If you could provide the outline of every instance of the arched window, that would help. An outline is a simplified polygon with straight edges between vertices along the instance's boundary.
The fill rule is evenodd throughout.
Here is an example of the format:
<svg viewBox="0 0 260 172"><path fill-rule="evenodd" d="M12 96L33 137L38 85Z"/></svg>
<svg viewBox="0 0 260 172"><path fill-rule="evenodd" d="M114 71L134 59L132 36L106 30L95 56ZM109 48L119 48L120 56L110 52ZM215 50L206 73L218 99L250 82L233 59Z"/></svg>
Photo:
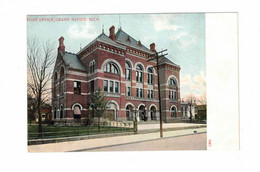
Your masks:
<svg viewBox="0 0 260 172"><path fill-rule="evenodd" d="M136 81L139 82L143 82L143 68L139 63L136 67Z"/></svg>
<svg viewBox="0 0 260 172"><path fill-rule="evenodd" d="M177 83L175 79L174 78L170 78L169 82L169 86L172 86L177 87Z"/></svg>
<svg viewBox="0 0 260 172"><path fill-rule="evenodd" d="M75 105L74 108L73 112L74 114L74 119L81 119L81 109L79 105Z"/></svg>
<svg viewBox="0 0 260 172"><path fill-rule="evenodd" d="M110 62L105 65L103 71L104 69L104 72L112 73L117 74L119 74L119 70L118 66L114 63L112 62Z"/></svg>
<svg viewBox="0 0 260 172"><path fill-rule="evenodd" d="M131 66L129 62L126 62L125 65L125 79L127 80L131 80Z"/></svg>
<svg viewBox="0 0 260 172"><path fill-rule="evenodd" d="M153 75L153 70L150 66L148 69L148 84L153 84L154 81L152 80L154 80Z"/></svg>
<svg viewBox="0 0 260 172"><path fill-rule="evenodd" d="M56 82L58 77L57 74L57 72L55 72L54 77L54 82Z"/></svg>
<svg viewBox="0 0 260 172"><path fill-rule="evenodd" d="M60 118L61 120L64 116L63 115L63 105L60 105Z"/></svg>
<svg viewBox="0 0 260 172"><path fill-rule="evenodd" d="M62 66L60 69L60 77L61 79L64 75L64 68Z"/></svg>
<svg viewBox="0 0 260 172"><path fill-rule="evenodd" d="M55 90L53 90L54 92L54 98L58 97L57 96L57 92L56 87L55 85L53 89Z"/></svg>
<svg viewBox="0 0 260 172"><path fill-rule="evenodd" d="M127 120L133 120L133 106L131 105L127 105L126 110L126 116Z"/></svg>
<svg viewBox="0 0 260 172"><path fill-rule="evenodd" d="M175 117L176 119L177 115L177 110L175 106L172 106L170 110L171 114L171 117Z"/></svg>
<svg viewBox="0 0 260 172"><path fill-rule="evenodd" d="M169 99L172 100L177 100L178 99L178 95L177 82L175 78L170 78L169 81L168 85L169 83Z"/></svg>
<svg viewBox="0 0 260 172"><path fill-rule="evenodd" d="M90 62L89 67L89 71L90 69L89 73L94 73L95 69L95 61L94 60Z"/></svg>
<svg viewBox="0 0 260 172"><path fill-rule="evenodd" d="M57 111L56 113L57 110L55 106L54 111L54 119L56 119L57 113L56 115Z"/></svg>

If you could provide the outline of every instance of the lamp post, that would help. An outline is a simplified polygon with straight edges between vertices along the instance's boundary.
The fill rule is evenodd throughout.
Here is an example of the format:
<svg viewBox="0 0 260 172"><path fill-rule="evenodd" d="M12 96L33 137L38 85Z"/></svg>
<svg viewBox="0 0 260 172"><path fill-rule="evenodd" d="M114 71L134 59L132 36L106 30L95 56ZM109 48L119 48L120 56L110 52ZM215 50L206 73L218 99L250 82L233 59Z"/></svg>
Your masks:
<svg viewBox="0 0 260 172"><path fill-rule="evenodd" d="M137 134L138 127L137 122L137 114L138 110L136 109L133 110L133 111L135 115L134 120L134 133Z"/></svg>
<svg viewBox="0 0 260 172"><path fill-rule="evenodd" d="M160 91L161 93L160 86L160 77L159 73L160 75L159 70L159 58L164 56L168 54L164 54L162 53L168 50L166 49L164 50L163 50L159 52L157 52L149 56L150 59L147 60L147 62L154 60L156 60L156 66L153 66L157 68L157 72L158 86L158 90L159 104L160 120L160 137L163 137L163 133L162 118L162 111L161 100L161 96ZM153 58L150 58L151 57Z"/></svg>

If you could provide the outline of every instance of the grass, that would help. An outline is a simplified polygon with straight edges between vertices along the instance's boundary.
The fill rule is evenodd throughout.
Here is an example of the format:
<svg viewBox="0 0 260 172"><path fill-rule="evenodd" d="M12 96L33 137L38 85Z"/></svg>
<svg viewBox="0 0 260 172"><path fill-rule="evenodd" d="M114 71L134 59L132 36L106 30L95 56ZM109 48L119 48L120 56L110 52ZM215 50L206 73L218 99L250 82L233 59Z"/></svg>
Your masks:
<svg viewBox="0 0 260 172"><path fill-rule="evenodd" d="M29 126L28 124L28 140L34 139L45 138L45 139L50 138L60 138L64 137L81 136L87 135L102 134L111 133L130 132L134 130L131 128L111 127L109 127L101 126L99 131L97 126L50 126L44 125L42 126L43 132L43 137L39 137L38 134L38 125L33 125Z"/></svg>

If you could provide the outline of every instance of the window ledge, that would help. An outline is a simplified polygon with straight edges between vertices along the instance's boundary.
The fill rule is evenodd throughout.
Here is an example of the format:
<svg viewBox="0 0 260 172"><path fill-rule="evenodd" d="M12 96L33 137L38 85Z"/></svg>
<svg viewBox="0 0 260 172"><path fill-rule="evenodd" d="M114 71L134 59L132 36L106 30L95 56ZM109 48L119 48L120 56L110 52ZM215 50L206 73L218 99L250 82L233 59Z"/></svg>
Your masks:
<svg viewBox="0 0 260 172"><path fill-rule="evenodd" d="M170 99L169 102L177 103L177 100L174 100Z"/></svg>
<svg viewBox="0 0 260 172"><path fill-rule="evenodd" d="M121 97L121 95L122 94L118 93L104 92L104 95L108 97Z"/></svg>

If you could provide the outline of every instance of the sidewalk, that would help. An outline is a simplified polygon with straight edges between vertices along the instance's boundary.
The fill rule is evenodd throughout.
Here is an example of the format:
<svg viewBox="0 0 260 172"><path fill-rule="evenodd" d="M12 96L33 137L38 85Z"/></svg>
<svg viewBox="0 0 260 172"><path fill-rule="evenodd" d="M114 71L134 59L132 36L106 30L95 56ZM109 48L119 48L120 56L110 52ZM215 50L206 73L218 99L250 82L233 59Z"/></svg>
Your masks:
<svg viewBox="0 0 260 172"><path fill-rule="evenodd" d="M116 145L131 143L140 142L149 140L160 139L160 135L158 131L154 133L139 134L133 135L119 136L103 138L91 139L87 140L75 141L66 142L58 143L52 143L48 144L36 145L28 146L28 152L61 152L76 151L86 149L91 149L109 146ZM204 128L190 129L171 131L163 132L164 138L171 137L194 134L194 130L196 130L198 134L199 133L205 133L206 131L206 127Z"/></svg>
<svg viewBox="0 0 260 172"><path fill-rule="evenodd" d="M178 129L193 128L204 127L208 126L206 124L202 124L188 123L163 123L163 129ZM138 124L138 131L147 130L156 129L160 129L160 125L159 122L156 124Z"/></svg>

